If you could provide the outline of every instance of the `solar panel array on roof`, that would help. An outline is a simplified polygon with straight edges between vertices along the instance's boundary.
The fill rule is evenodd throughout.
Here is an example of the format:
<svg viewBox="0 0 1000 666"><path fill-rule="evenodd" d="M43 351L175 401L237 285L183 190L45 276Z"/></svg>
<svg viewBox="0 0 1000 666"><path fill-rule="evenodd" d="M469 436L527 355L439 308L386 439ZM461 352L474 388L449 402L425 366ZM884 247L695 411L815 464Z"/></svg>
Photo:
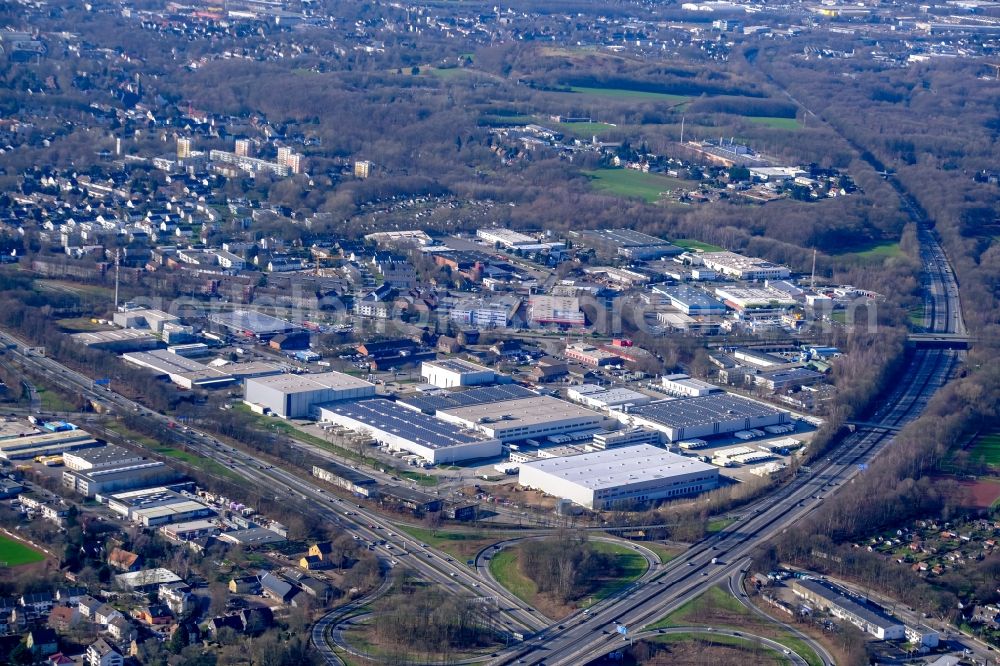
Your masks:
<svg viewBox="0 0 1000 666"><path fill-rule="evenodd" d="M375 398L371 399L325 405L324 409L368 425L376 432L380 431L392 434L431 449L437 449L455 445L475 443L483 441L482 437L472 433L468 433L449 423L437 419L402 407L387 399Z"/></svg>
<svg viewBox="0 0 1000 666"><path fill-rule="evenodd" d="M516 384L507 384L496 386L483 387L439 395L423 395L400 398L399 402L403 403L413 409L432 414L437 411L537 396L535 392Z"/></svg>

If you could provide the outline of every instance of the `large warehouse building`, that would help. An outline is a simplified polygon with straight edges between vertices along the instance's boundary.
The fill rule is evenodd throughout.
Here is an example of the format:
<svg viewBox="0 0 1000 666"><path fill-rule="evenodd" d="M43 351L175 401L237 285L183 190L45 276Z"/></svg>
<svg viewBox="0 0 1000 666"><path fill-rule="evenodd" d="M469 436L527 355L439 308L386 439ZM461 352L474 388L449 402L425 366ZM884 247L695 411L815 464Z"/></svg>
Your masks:
<svg viewBox="0 0 1000 666"><path fill-rule="evenodd" d="M245 402L264 408L283 418L305 418L310 416L313 409L317 404L375 396L375 384L338 372L325 373L297 375L287 374L247 379L245 386Z"/></svg>
<svg viewBox="0 0 1000 666"><path fill-rule="evenodd" d="M376 440L388 445L391 450L411 452L434 464L455 462L499 456L503 450L499 439L485 437L430 416L406 408L384 398L374 398L318 406L320 420L337 424L356 431L367 431Z"/></svg>
<svg viewBox="0 0 1000 666"><path fill-rule="evenodd" d="M646 426L663 432L671 442L694 438L723 434L789 422L789 412L728 393L715 393L708 395L656 402L616 415L623 423L636 426Z"/></svg>
<svg viewBox="0 0 1000 666"><path fill-rule="evenodd" d="M421 365L421 375L428 383L441 388L452 388L493 383L496 379L496 374L489 368L460 359L445 359L447 360L424 361Z"/></svg>
<svg viewBox="0 0 1000 666"><path fill-rule="evenodd" d="M548 396L539 396L531 398L526 398L454 408L437 412L437 418L466 429L478 431L505 443L537 438L541 439L567 433L600 428L605 416L589 409Z"/></svg>
<svg viewBox="0 0 1000 666"><path fill-rule="evenodd" d="M610 449L579 455L547 459L521 465L519 471L519 484L562 498L595 510L607 509L623 503L653 501L684 496L711 490L718 486L719 469L699 460L670 453L656 446L643 444Z"/></svg>

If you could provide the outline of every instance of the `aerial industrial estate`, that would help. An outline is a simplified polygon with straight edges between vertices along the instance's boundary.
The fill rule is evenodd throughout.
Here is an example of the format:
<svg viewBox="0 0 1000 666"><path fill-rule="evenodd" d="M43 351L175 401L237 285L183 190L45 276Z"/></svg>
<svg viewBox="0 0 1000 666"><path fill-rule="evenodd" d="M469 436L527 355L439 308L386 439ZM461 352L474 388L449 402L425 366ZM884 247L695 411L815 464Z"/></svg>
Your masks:
<svg viewBox="0 0 1000 666"><path fill-rule="evenodd" d="M1000 4L986 1L762 3L736 1L510 4L264 0L53 3L15 0L0 6L0 557L0 664L209 666L749 664L988 666L1000 650L1000 391L997 281Z"/></svg>

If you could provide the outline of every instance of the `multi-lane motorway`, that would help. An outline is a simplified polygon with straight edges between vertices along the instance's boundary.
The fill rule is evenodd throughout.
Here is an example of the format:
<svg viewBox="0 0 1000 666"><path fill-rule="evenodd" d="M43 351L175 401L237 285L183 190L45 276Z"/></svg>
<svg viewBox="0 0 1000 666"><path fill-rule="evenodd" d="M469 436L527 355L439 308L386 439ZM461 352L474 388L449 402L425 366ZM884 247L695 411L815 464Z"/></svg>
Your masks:
<svg viewBox="0 0 1000 666"><path fill-rule="evenodd" d="M518 663L560 665L579 664L619 647L623 639L615 630L620 625L637 630L686 603L744 567L751 550L786 529L818 506L824 497L860 473L873 457L892 440L893 431L918 417L931 396L950 378L959 359L958 352L941 349L921 349L914 351L894 390L867 422L892 427L862 429L845 438L825 460L772 495L749 507L744 516L722 532L707 538L669 564L660 575L588 615L576 615L571 622L549 628L534 639L494 660L495 664ZM957 288L952 269L933 232L923 220L918 220L927 300L925 327L931 332L965 334ZM826 663L831 663L827 654L820 654Z"/></svg>

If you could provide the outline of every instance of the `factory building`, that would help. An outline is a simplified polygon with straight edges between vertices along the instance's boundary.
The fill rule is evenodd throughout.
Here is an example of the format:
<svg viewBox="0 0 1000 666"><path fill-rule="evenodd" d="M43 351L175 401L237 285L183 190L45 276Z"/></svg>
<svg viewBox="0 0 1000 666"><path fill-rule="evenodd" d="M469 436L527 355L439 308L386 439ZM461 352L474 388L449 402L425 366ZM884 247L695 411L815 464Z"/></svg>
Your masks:
<svg viewBox="0 0 1000 666"><path fill-rule="evenodd" d="M459 359L449 359L445 360L425 361L421 363L421 375L426 382L440 388L452 388L493 383L497 379L494 371L483 366Z"/></svg>
<svg viewBox="0 0 1000 666"><path fill-rule="evenodd" d="M179 324L179 317L160 310L141 308L131 308L113 314L113 321L117 326L130 329L148 329L161 336L166 324Z"/></svg>
<svg viewBox="0 0 1000 666"><path fill-rule="evenodd" d="M629 389L621 387L613 388L607 388L592 384L585 384L568 389L567 395L569 399L595 409L608 410L621 410L652 403L652 398L645 394Z"/></svg>
<svg viewBox="0 0 1000 666"><path fill-rule="evenodd" d="M669 303L673 307L688 316L703 316L724 315L727 309L724 303L714 297L702 288L686 285L666 286L659 285L652 287L652 292L661 296L661 302Z"/></svg>
<svg viewBox="0 0 1000 666"><path fill-rule="evenodd" d="M635 260L644 261L682 254L684 250L661 239L653 236L629 229L620 228L618 229L607 229L587 230L579 232L571 232L570 236L576 236L585 244L593 248L599 253L605 256L619 256Z"/></svg>
<svg viewBox="0 0 1000 666"><path fill-rule="evenodd" d="M80 430L41 433L13 439L0 440L0 458L8 460L19 460L30 459L44 455L54 455L76 450L98 446L98 441L88 432Z"/></svg>
<svg viewBox="0 0 1000 666"><path fill-rule="evenodd" d="M232 334L244 337L252 337L262 341L268 341L273 337L279 334L288 334L302 329L300 327L289 322L254 310L234 310L230 312L213 314L208 317L209 321L223 328Z"/></svg>
<svg viewBox="0 0 1000 666"><path fill-rule="evenodd" d="M68 470L63 472L62 480L63 486L80 494L91 497L97 494L105 494L117 491L122 491L168 483L178 480L182 477L177 471L162 462L149 460L127 465L79 471Z"/></svg>
<svg viewBox="0 0 1000 666"><path fill-rule="evenodd" d="M149 331L131 329L76 333L69 336L73 341L89 348L119 353L156 349L162 346L161 341Z"/></svg>
<svg viewBox="0 0 1000 666"><path fill-rule="evenodd" d="M727 305L739 313L743 313L750 310L757 312L758 311L783 312L796 304L796 300L784 292L774 288L765 286L753 288L725 287L719 287L715 289L715 294Z"/></svg>
<svg viewBox="0 0 1000 666"><path fill-rule="evenodd" d="M143 461L143 456L117 445L107 445L63 453L63 460L67 469L75 471L83 471L108 467L126 465Z"/></svg>
<svg viewBox="0 0 1000 666"><path fill-rule="evenodd" d="M502 450L501 442L492 436L487 437L479 433L401 406L389 400L377 398L319 405L318 410L320 420L343 426L352 430L368 432L376 441L386 444L392 451L406 451L419 456L431 464L448 463L499 456Z"/></svg>
<svg viewBox="0 0 1000 666"><path fill-rule="evenodd" d="M570 360L594 367L600 367L610 365L621 364L621 359L617 355L586 343L578 342L566 346L564 353L565 357Z"/></svg>
<svg viewBox="0 0 1000 666"><path fill-rule="evenodd" d="M245 402L261 407L282 418L309 418L312 410L317 404L345 400L351 400L375 396L375 385L363 380L338 372L327 372L318 374L287 374L247 379L245 385Z"/></svg>
<svg viewBox="0 0 1000 666"><path fill-rule="evenodd" d="M580 308L580 301L578 297L574 296L540 295L532 295L529 302L529 321L533 324L556 324L562 326L584 326L586 322L584 313Z"/></svg>
<svg viewBox="0 0 1000 666"><path fill-rule="evenodd" d="M746 257L729 251L701 253L696 256L700 263L724 275L741 280L761 280L784 279L790 277L789 268L757 258Z"/></svg>
<svg viewBox="0 0 1000 666"><path fill-rule="evenodd" d="M376 479L351 468L328 460L323 467L314 465L312 469L313 476L339 487L343 488L353 493L367 497L377 495L376 489L377 483Z"/></svg>
<svg viewBox="0 0 1000 666"><path fill-rule="evenodd" d="M110 510L123 518L145 527L151 527L171 523L188 521L214 515L215 511L201 502L177 492L163 487L156 487L114 494L107 498L107 505Z"/></svg>
<svg viewBox="0 0 1000 666"><path fill-rule="evenodd" d="M787 368L760 372L752 377L755 385L764 387L772 391L785 391L791 389L814 384L819 382L824 378L821 373L805 368Z"/></svg>
<svg viewBox="0 0 1000 666"><path fill-rule="evenodd" d="M906 629L904 625L875 609L865 606L844 594L815 580L805 579L794 579L789 584L794 593L822 610L826 610L836 617L846 620L881 640L899 640L906 637Z"/></svg>
<svg viewBox="0 0 1000 666"><path fill-rule="evenodd" d="M655 501L690 495L714 489L718 486L719 469L696 459L684 457L647 444L639 444L572 456L546 459L523 464L519 467L519 484L568 500L590 509L602 510L626 503Z"/></svg>
<svg viewBox="0 0 1000 666"><path fill-rule="evenodd" d="M703 396L723 391L722 389L710 383L695 379L685 374L676 374L666 375L662 377L662 385L665 392L678 397L692 397Z"/></svg>
<svg viewBox="0 0 1000 666"><path fill-rule="evenodd" d="M566 433L570 433L599 428L605 419L601 414L577 405L548 396L533 397L461 407L438 411L436 417L465 429L479 431L490 437L506 443L536 438L542 439Z"/></svg>
<svg viewBox="0 0 1000 666"><path fill-rule="evenodd" d="M208 389L221 387L232 383L237 380L232 375L183 356L178 355L166 350L156 350L148 352L132 352L123 354L122 359L131 364L151 370L159 376L164 376L168 378L175 384L185 389L202 388Z"/></svg>
<svg viewBox="0 0 1000 666"><path fill-rule="evenodd" d="M789 416L788 412L741 397L725 393L655 402L615 416L628 425L649 427L662 431L670 442L707 436L724 434L788 422Z"/></svg>

